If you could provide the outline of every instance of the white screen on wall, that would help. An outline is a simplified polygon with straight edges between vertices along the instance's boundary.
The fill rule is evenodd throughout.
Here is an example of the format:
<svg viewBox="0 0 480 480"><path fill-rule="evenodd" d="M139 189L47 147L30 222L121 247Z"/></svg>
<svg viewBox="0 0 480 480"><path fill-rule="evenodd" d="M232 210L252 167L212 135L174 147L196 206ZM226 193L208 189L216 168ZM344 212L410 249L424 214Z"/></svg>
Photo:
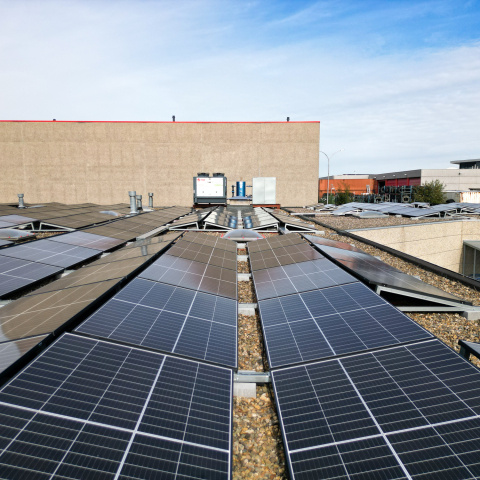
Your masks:
<svg viewBox="0 0 480 480"><path fill-rule="evenodd" d="M224 192L223 181L224 183L223 177L215 177L211 178L207 177L200 177L196 179L196 191L197 197L219 197L223 196Z"/></svg>

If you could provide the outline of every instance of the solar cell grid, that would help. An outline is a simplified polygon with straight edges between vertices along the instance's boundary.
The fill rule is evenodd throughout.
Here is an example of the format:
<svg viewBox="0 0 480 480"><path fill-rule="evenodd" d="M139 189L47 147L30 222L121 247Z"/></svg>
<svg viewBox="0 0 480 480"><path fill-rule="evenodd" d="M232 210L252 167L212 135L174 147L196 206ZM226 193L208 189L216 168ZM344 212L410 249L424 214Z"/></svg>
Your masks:
<svg viewBox="0 0 480 480"><path fill-rule="evenodd" d="M133 240L137 236L138 236L135 232L122 230L116 228L112 228L108 226L97 226L99 227L94 227L83 230L84 232L93 234L115 238L126 241Z"/></svg>
<svg viewBox="0 0 480 480"><path fill-rule="evenodd" d="M260 301L259 309L270 368L276 368L337 355L349 353L433 337L433 336L359 282Z"/></svg>
<svg viewBox="0 0 480 480"><path fill-rule="evenodd" d="M183 239L187 241L192 243L196 243L202 245L208 245L214 247L219 248L233 252L237 252L237 246L235 242L223 238L205 234L206 233L193 233L189 232L184 235Z"/></svg>
<svg viewBox="0 0 480 480"><path fill-rule="evenodd" d="M256 241L252 243L248 244L248 249L250 253L271 249L277 246L285 246L299 244L303 242L304 243L303 239L299 236L295 234L288 234L286 235L281 235L277 236L269 237L265 239Z"/></svg>
<svg viewBox="0 0 480 480"><path fill-rule="evenodd" d="M15 261L14 264L10 264L10 268L6 271L0 272L0 298L6 298L12 295L16 292L28 286L32 286L37 282L41 280L45 280L63 271L63 268L44 264L25 261L17 259L8 259ZM0 260L0 265L4 267L5 263L1 257Z"/></svg>
<svg viewBox="0 0 480 480"><path fill-rule="evenodd" d="M234 299L237 299L237 275L236 271L231 270L194 261L168 255L163 255L144 271L139 277L151 280L180 286L191 289L223 296Z"/></svg>
<svg viewBox="0 0 480 480"><path fill-rule="evenodd" d="M66 268L76 265L101 254L100 250L75 246L52 241L47 239L43 239L12 247L2 250L2 256L6 256Z"/></svg>
<svg viewBox="0 0 480 480"><path fill-rule="evenodd" d="M325 478L396 478L402 471L405 478L477 478L479 471L479 456L480 420L479 413L480 371L436 339L406 346L395 347L324 362L273 371L272 375L277 405L287 446L287 455L295 479Z"/></svg>
<svg viewBox="0 0 480 480"><path fill-rule="evenodd" d="M256 252L250 253L250 263L252 270L260 270L266 268L270 268L309 261L324 258L323 256L310 246L303 241L302 244L285 246L287 247L278 246L274 249L264 250Z"/></svg>
<svg viewBox="0 0 480 480"><path fill-rule="evenodd" d="M92 248L104 251L111 249L124 243L122 240L115 239L108 237L91 234L85 232L77 231L78 232L67 233L67 234L50 237L51 241Z"/></svg>
<svg viewBox="0 0 480 480"><path fill-rule="evenodd" d="M269 298L282 296L305 291L329 287L347 283L356 282L357 280L349 274L325 258L321 259L267 269L254 271L253 276L256 292L257 300L263 300Z"/></svg>
<svg viewBox="0 0 480 480"><path fill-rule="evenodd" d="M38 336L12 341L0 343L0 374L4 373L5 370L45 339L47 335Z"/></svg>
<svg viewBox="0 0 480 480"><path fill-rule="evenodd" d="M162 243L156 243L149 245L142 245L134 247L128 246L115 251L98 259L93 262L94 265L109 263L126 260L132 258L143 257L145 261L160 252L168 246L170 242L166 242Z"/></svg>
<svg viewBox="0 0 480 480"><path fill-rule="evenodd" d="M113 279L118 279L118 281L129 275L144 264L146 260L143 256L133 258L110 263L103 263L99 265L93 264L89 266L81 268L66 276L36 290L31 294L36 295L47 292L61 290L77 286L91 284Z"/></svg>
<svg viewBox="0 0 480 480"><path fill-rule="evenodd" d="M334 246L318 244L320 251L349 270L353 274L365 281L372 284L394 287L399 289L441 298L463 303L470 303L456 296L446 292L428 284L417 278L404 273L372 256L360 251L348 251Z"/></svg>
<svg viewBox="0 0 480 480"><path fill-rule="evenodd" d="M233 367L237 365L237 308L234 300L141 279L136 279L127 286L75 330L79 332L122 341L163 351Z"/></svg>
<svg viewBox="0 0 480 480"><path fill-rule="evenodd" d="M179 240L168 252L168 254L176 257L185 258L189 260L194 260L197 262L206 263L226 268L237 271L237 256L236 252L232 252L219 248L188 242L184 240Z"/></svg>
<svg viewBox="0 0 480 480"><path fill-rule="evenodd" d="M232 374L230 370L72 335L64 335L0 391L2 436L4 450L0 456L1 472L12 478L42 478L54 475L66 478L147 478L170 473L177 478L229 479L230 475ZM25 389L31 391L32 395L24 396Z"/></svg>
<svg viewBox="0 0 480 480"><path fill-rule="evenodd" d="M73 317L79 314L87 308L96 300L118 283L116 279L95 284L81 286L59 291L24 297L6 305L0 309L0 341L8 341L38 335L50 333L58 330Z"/></svg>
<svg viewBox="0 0 480 480"><path fill-rule="evenodd" d="M11 214L13 215L8 215L0 216L0 221L9 223L11 225L21 225L26 223L30 223L36 220L36 219L31 217L19 215Z"/></svg>

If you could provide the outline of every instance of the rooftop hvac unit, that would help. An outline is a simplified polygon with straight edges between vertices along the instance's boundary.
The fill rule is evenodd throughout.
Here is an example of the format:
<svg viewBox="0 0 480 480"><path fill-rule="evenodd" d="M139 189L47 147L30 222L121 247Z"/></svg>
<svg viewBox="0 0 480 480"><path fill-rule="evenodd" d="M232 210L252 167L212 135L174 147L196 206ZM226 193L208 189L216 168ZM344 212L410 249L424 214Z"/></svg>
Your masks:
<svg viewBox="0 0 480 480"><path fill-rule="evenodd" d="M194 197L194 204L227 204L227 178L224 176L217 176L209 177L208 174L204 175L198 174L197 177L193 177Z"/></svg>

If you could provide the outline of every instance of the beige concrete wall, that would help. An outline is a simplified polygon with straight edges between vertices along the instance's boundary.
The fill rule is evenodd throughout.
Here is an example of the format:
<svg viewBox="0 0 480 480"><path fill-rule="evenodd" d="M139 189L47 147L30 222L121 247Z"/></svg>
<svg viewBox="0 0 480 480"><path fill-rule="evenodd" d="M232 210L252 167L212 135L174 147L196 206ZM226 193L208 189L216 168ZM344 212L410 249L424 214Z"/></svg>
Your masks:
<svg viewBox="0 0 480 480"><path fill-rule="evenodd" d="M26 202L31 203L55 201L67 203L89 202L107 204L129 201L127 191L134 190L146 198L148 192L154 192L155 205L191 205L193 201L193 177L199 172L221 172L226 174L230 191L230 184L244 180L250 185L254 176L277 177L277 202L285 206L304 205L316 202L319 165L319 122L245 123L125 123L103 122L0 122L0 202L16 202L18 193L24 193Z"/></svg>
<svg viewBox="0 0 480 480"><path fill-rule="evenodd" d="M461 274L462 268L463 240L480 240L480 221L447 221L445 222L436 222L414 225L358 230L349 230L354 234L411 255Z"/></svg>

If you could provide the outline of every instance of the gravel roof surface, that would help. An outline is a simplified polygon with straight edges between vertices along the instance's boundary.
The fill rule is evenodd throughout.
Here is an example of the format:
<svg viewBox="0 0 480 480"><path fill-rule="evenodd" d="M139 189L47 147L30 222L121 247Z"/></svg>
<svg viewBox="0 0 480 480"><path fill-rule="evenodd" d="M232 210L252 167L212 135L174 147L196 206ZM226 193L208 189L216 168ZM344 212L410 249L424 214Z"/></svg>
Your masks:
<svg viewBox="0 0 480 480"><path fill-rule="evenodd" d="M256 399L234 398L233 459L233 480L256 479L281 480L288 479L280 430L271 387L258 385ZM406 261L361 242L342 235L318 225L317 230L325 231L325 238L349 243L406 273L420 277L425 282L470 301L475 305L480 305L480 292L457 282L424 270ZM480 342L480 321L469 321L458 314L440 313L407 313L408 316L432 333L449 346L459 351L458 340L463 339L469 341ZM258 314L254 316L239 315L238 346L240 370L269 371L263 353L263 339ZM392 217L385 219L357 219L353 217L330 218L330 225L339 229L368 228L372 226L381 226L420 223L408 219ZM239 301L247 303L255 302L253 282L238 282ZM238 262L238 271L246 273L250 271L248 262ZM480 361L472 358L472 362L480 367ZM319 220L323 223L328 223L323 215ZM436 219L432 221L445 221L445 219Z"/></svg>

